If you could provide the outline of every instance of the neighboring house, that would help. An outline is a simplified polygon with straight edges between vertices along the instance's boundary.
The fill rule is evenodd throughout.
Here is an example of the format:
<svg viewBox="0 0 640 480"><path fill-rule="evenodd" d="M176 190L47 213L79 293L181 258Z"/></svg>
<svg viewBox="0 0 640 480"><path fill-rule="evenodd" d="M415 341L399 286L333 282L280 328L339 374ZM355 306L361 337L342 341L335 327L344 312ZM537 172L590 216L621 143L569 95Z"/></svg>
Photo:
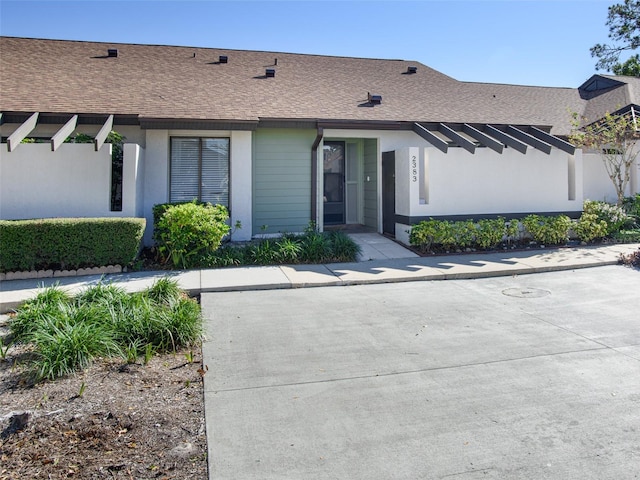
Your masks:
<svg viewBox="0 0 640 480"><path fill-rule="evenodd" d="M586 154L567 143L572 111L596 120L609 111L637 108L640 79L597 74L576 89L461 82L414 61L368 59L236 50L49 40L0 37L0 135L4 144L0 150L0 219L66 216L145 216L149 222L145 242L151 242L152 207L157 203L198 199L228 205L232 223L242 222L233 239L246 240L258 234L302 231L312 220L322 229L329 225L360 224L407 241L408 226L424 218L518 217L531 213L567 213L578 216L585 198L615 200L615 193L596 154ZM102 142L111 129L126 137L122 183L122 208L110 205L112 168L108 145ZM96 137L95 145L61 143L75 132ZM638 168L635 164L629 193L638 192ZM19 144L25 138L44 139L47 143Z"/></svg>

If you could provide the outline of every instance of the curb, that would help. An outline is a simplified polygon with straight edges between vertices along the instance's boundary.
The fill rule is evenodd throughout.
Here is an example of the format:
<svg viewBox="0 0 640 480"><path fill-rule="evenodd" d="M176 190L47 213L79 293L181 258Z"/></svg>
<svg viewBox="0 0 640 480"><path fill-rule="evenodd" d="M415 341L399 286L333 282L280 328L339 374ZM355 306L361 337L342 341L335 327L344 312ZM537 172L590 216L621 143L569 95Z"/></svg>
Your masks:
<svg viewBox="0 0 640 480"><path fill-rule="evenodd" d="M338 277L334 280L315 282L285 282L244 285L234 285L210 287L184 288L191 296L199 296L203 293L242 291L273 290L338 286L347 286L392 283L403 283L416 281L459 280L521 275L559 271L563 271L604 266L619 265L618 259L615 260L599 260L582 263L577 263L565 265L552 265L540 267L533 266L489 271L462 272L452 273L443 272L431 273L415 276L404 276L355 280L343 280ZM8 313L13 311L28 298L32 296L35 289L24 290L29 294L18 300L11 300L0 302L0 314Z"/></svg>

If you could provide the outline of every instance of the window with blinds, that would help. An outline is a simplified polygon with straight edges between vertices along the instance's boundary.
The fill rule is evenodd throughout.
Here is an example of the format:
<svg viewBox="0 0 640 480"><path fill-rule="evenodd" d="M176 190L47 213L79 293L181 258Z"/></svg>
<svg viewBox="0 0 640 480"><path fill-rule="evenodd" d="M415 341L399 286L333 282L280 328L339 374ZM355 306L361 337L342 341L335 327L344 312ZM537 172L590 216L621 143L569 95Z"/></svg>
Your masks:
<svg viewBox="0 0 640 480"><path fill-rule="evenodd" d="M170 194L170 202L176 202L198 200L215 204L220 204L229 207L229 138L195 138L171 137Z"/></svg>

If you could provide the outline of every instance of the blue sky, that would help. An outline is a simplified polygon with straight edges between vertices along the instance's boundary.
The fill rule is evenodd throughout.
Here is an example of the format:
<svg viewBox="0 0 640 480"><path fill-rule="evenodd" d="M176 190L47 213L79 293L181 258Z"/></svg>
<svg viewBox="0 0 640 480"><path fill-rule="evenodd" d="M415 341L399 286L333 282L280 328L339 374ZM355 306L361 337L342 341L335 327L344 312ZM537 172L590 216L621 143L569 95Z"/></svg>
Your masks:
<svg viewBox="0 0 640 480"><path fill-rule="evenodd" d="M468 81L568 87L577 87L595 72L595 62L588 51L592 45L608 41L605 23L608 6L621 2L602 0L512 0L316 1L151 1L58 1L0 0L0 34L9 36L151 44L176 45L415 60L460 80Z"/></svg>

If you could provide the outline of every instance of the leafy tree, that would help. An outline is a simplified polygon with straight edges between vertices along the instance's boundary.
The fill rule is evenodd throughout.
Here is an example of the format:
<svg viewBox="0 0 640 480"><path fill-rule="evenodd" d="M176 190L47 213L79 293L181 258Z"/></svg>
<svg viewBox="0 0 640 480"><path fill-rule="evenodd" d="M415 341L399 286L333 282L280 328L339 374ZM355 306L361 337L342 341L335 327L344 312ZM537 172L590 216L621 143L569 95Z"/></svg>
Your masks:
<svg viewBox="0 0 640 480"><path fill-rule="evenodd" d="M628 60L621 64L619 63L613 66L612 70L615 75L620 75L629 76L640 77L640 55L636 54L636 55L631 56Z"/></svg>
<svg viewBox="0 0 640 480"><path fill-rule="evenodd" d="M611 45L607 44L597 44L590 49L592 56L598 58L596 65L597 70L603 69L609 71L616 67L620 67L619 58L622 52L630 50L636 50L640 45L640 0L624 0L623 4L617 4L613 5L608 8L608 16L606 24L609 28L609 37L613 42Z"/></svg>
<svg viewBox="0 0 640 480"><path fill-rule="evenodd" d="M635 145L640 137L637 130L637 123L631 111L623 114L613 114L607 113L601 120L587 125L586 119L580 119L576 113L573 114L573 124L574 128L569 138L575 146L593 149L599 152L607 173L615 188L617 196L617 205L622 206L626 189L630 181L633 164L639 152Z"/></svg>

